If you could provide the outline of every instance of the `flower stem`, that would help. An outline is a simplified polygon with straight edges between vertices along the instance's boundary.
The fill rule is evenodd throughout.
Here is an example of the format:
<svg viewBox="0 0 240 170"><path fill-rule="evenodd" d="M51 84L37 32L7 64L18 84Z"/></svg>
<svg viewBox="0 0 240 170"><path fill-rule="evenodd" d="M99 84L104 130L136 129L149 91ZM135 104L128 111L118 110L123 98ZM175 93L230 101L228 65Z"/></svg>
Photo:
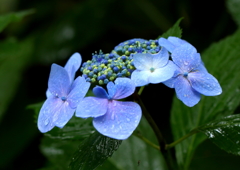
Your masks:
<svg viewBox="0 0 240 170"><path fill-rule="evenodd" d="M165 149L167 150L173 147L181 142L194 134L198 133L199 131L196 129L193 130L189 133L177 140L169 144L166 144Z"/></svg>
<svg viewBox="0 0 240 170"><path fill-rule="evenodd" d="M157 145L156 145L143 136L142 135L139 131L134 131L133 135L134 135L139 138L152 147L158 150L159 151L160 151L160 147Z"/></svg>
<svg viewBox="0 0 240 170"><path fill-rule="evenodd" d="M141 86L141 87L138 92L139 97L141 95L143 90L145 86Z"/></svg>

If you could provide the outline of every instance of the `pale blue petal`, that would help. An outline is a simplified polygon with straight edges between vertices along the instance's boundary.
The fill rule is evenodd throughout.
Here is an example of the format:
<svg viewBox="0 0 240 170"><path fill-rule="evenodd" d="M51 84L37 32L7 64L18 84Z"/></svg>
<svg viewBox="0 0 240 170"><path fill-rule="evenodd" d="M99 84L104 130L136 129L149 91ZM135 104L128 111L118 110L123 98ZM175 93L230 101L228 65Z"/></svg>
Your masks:
<svg viewBox="0 0 240 170"><path fill-rule="evenodd" d="M185 44L178 47L173 51L171 58L172 57L174 63L184 71L189 72L197 67L201 64L201 57L199 53L197 53L195 48L189 44Z"/></svg>
<svg viewBox="0 0 240 170"><path fill-rule="evenodd" d="M80 102L78 106L77 105L76 116L79 117L83 118L94 117L98 117L103 115L106 114L108 106L108 99L99 98L95 97L87 97L80 101Z"/></svg>
<svg viewBox="0 0 240 170"><path fill-rule="evenodd" d="M151 74L150 72L149 79L149 83L153 83L154 84L162 82L167 80L173 77L174 73L177 68L177 66L171 61L169 61L167 65L161 68L155 69Z"/></svg>
<svg viewBox="0 0 240 170"><path fill-rule="evenodd" d="M194 89L198 92L204 95L209 96L213 96L218 95L222 93L222 89L216 78L214 77L210 74L206 72L202 72L198 71L196 72L190 73L188 74L188 78L190 81L193 89Z"/></svg>
<svg viewBox="0 0 240 170"><path fill-rule="evenodd" d="M109 96L108 95L106 91L103 87L99 86L97 86L93 88L93 92L96 97L108 99Z"/></svg>
<svg viewBox="0 0 240 170"><path fill-rule="evenodd" d="M168 41L172 43L175 47L178 47L185 44L189 44L192 45L186 41L181 39L177 37L174 37L170 36L169 38L168 36Z"/></svg>
<svg viewBox="0 0 240 170"><path fill-rule="evenodd" d="M158 41L159 45L166 48L168 51L172 53L175 48L175 45L171 43L171 42L164 38L160 38Z"/></svg>
<svg viewBox="0 0 240 170"><path fill-rule="evenodd" d="M48 98L52 95L50 91L47 89L46 94L47 99Z"/></svg>
<svg viewBox="0 0 240 170"><path fill-rule="evenodd" d="M69 103L71 108L73 108L73 109L77 107L78 103L84 98L89 89L90 85L90 83L88 82L86 82L85 78L80 76L76 78L71 87L71 90L67 98L67 100Z"/></svg>
<svg viewBox="0 0 240 170"><path fill-rule="evenodd" d="M148 77L149 79L149 75L152 73L150 71L146 71L134 70L131 75L131 79L134 83L136 87L144 86L148 84L149 84Z"/></svg>
<svg viewBox="0 0 240 170"><path fill-rule="evenodd" d="M56 64L52 64L49 78L48 83L48 90L55 96L61 97L64 96L66 97L69 92L70 88L70 82L68 74L66 70L62 67Z"/></svg>
<svg viewBox="0 0 240 170"><path fill-rule="evenodd" d="M107 85L108 92L109 96L109 98L113 98L114 94L115 96L116 91L116 87L114 83L113 82L109 82Z"/></svg>
<svg viewBox="0 0 240 170"><path fill-rule="evenodd" d="M181 76L178 76L175 81L175 89L178 99L179 99L186 105L190 107L194 106L195 105L199 102L201 97L200 93L199 93L193 89L187 79Z"/></svg>
<svg viewBox="0 0 240 170"><path fill-rule="evenodd" d="M133 63L136 69L139 70L149 70L152 66L153 57L152 54L146 53L145 54L141 53L136 53L138 54L134 54L133 57Z"/></svg>
<svg viewBox="0 0 240 170"><path fill-rule="evenodd" d="M55 113L54 118L55 119L57 120L52 123L56 124L54 125L61 128L65 126L67 123L72 117L76 109L74 109L70 107L68 102L66 100L61 106L58 112Z"/></svg>
<svg viewBox="0 0 240 170"><path fill-rule="evenodd" d="M182 74L182 70L178 67L175 65L176 67L176 69L174 73L173 77L163 82L161 82L170 88L174 88L175 81L177 77L181 74Z"/></svg>
<svg viewBox="0 0 240 170"><path fill-rule="evenodd" d="M169 58L169 54L167 50L165 49L167 48L162 47L160 51L158 51L160 52L156 54L152 54L152 68L156 68L154 69L164 67L168 62Z"/></svg>
<svg viewBox="0 0 240 170"><path fill-rule="evenodd" d="M40 110L40 113L39 113L37 125L39 130L43 133L50 131L55 125L54 122L54 116L56 112L58 112L61 107L62 103L63 103L60 99L53 96L51 96L46 100Z"/></svg>
<svg viewBox="0 0 240 170"><path fill-rule="evenodd" d="M122 99L127 97L134 93L135 89L135 85L133 81L131 79L127 78L117 78L114 83L115 83L116 92L112 98L115 99Z"/></svg>
<svg viewBox="0 0 240 170"><path fill-rule="evenodd" d="M136 103L132 102L130 102L112 101L112 102L109 106L106 114L100 117L94 118L93 123L94 127L98 130L97 131L104 135L115 139L122 140L126 139L131 135L138 125L140 121L142 113L140 106Z"/></svg>
<svg viewBox="0 0 240 170"><path fill-rule="evenodd" d="M76 52L76 53L73 54L70 58L66 64L64 68L66 69L68 73L70 78L70 82L72 82L74 79L76 71L78 70L81 64L82 60L81 56L80 54Z"/></svg>

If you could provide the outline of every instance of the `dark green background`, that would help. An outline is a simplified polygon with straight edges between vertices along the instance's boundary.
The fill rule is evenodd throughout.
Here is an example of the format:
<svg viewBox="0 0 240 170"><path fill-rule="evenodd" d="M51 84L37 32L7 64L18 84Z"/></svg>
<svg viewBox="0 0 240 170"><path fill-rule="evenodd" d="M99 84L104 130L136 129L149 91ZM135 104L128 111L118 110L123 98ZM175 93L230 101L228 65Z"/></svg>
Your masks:
<svg viewBox="0 0 240 170"><path fill-rule="evenodd" d="M207 0L198 1L182 0L134 0L130 1L126 0L87 0L83 1L65 0L0 0L0 14L4 14L29 9L34 9L34 13L27 16L19 22L11 23L0 35L0 41L5 41L14 38L20 43L31 38L31 44L25 48L31 48L30 60L23 70L20 81L3 117L0 121L0 169L19 169L28 170L37 169L43 167L47 164L46 158L40 153L39 146L42 135L37 129L33 110L26 109L27 105L37 103L45 100L45 95L50 67L53 62L63 66L70 55L77 51L82 55L83 61L91 60L91 54L101 49L103 52L108 53L119 43L132 38L155 39L170 28L180 17L184 17L180 25L183 30L182 38L188 41L196 47L200 53L211 44L229 35L235 31L237 27L228 12L224 0L215 0L211 1ZM172 98L174 91L161 84L157 85L150 85L143 91L143 99L146 103L147 108L157 122L167 140L171 142L173 137L169 134L170 130L169 121L169 114ZM207 168L212 169L231 165L233 170L235 165L239 167L235 162L239 162L240 158L233 156L222 151L207 141L202 144L193 160L191 168L201 167L207 170ZM150 101L158 100L161 105L161 119L157 119L160 113L154 114L159 108L159 106L154 106ZM201 163L201 160L206 161L207 165Z"/></svg>

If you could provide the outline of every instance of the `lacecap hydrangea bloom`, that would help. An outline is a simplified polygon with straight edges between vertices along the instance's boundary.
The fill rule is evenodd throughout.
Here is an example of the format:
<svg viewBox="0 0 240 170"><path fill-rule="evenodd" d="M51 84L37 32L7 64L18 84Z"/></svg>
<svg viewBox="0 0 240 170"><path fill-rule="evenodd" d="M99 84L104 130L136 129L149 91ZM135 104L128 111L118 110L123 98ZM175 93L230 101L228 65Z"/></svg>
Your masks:
<svg viewBox="0 0 240 170"><path fill-rule="evenodd" d="M131 77L136 86L142 86L146 85L150 83L156 84L167 80L171 78L175 72L176 68L175 64L171 61L169 59L169 54L167 50L166 50L163 46L159 52L155 54L147 53L138 53L133 55L133 63L136 69L132 74Z"/></svg>
<svg viewBox="0 0 240 170"><path fill-rule="evenodd" d="M165 47L170 53L171 51L171 56L172 60L177 67L175 71L174 76L170 79L162 83L171 88L175 88L176 93L178 98L186 105L190 107L194 106L199 102L201 98L201 94L208 96L214 96L218 95L222 93L222 89L216 78L209 74L202 61L200 55L195 48L189 43L176 37L169 37L168 39L162 38L159 39L159 45Z"/></svg>
<svg viewBox="0 0 240 170"><path fill-rule="evenodd" d="M61 128L70 120L74 113L76 109L79 102L83 99L87 92L90 86L90 83L86 81L84 77L78 77L74 80L75 73L79 69L81 62L81 56L75 53L70 59L64 68L56 64L52 64L49 78L48 83L47 98L42 107L39 114L38 121L38 129L43 133L50 131L54 127L56 126Z"/></svg>
<svg viewBox="0 0 240 170"><path fill-rule="evenodd" d="M93 60L87 60L89 61L83 63L83 65L80 69L87 81L92 83L93 84L101 85L105 85L109 82L114 80L119 77L130 77L135 68L133 64L133 55L139 53L149 53L154 54L159 52L160 51L160 47L158 45L158 40L131 39L123 42L116 46L112 52L110 53L104 54L101 50L98 55L98 53L93 54L92 59Z"/></svg>
<svg viewBox="0 0 240 170"><path fill-rule="evenodd" d="M123 99L131 95L135 90L135 86L133 82L128 78L116 78L115 83L111 82L108 83L107 86L108 93L103 87L97 86L93 88L93 92L96 97L87 97L82 100L79 104L76 111L76 116L83 118L93 117L93 125L97 131L106 136L116 139L123 140L127 138L131 135L138 125L140 121L142 113L140 106L136 102L120 101L117 100Z"/></svg>

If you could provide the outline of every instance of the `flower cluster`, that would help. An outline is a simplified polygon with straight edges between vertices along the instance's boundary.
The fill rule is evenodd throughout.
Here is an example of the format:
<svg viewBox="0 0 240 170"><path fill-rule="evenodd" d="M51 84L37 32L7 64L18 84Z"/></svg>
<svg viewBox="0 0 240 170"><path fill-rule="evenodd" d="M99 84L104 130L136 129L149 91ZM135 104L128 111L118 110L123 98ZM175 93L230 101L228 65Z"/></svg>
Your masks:
<svg viewBox="0 0 240 170"><path fill-rule="evenodd" d="M86 118L93 117L93 125L97 131L106 136L121 140L127 139L131 135L138 125L140 121L142 113L140 106L136 102L121 101L135 92L136 87L144 86L150 83L154 84L163 83L167 86L175 89L178 98L186 105L191 107L197 104L200 100L202 94L208 96L213 96L221 94L222 90L216 78L209 74L202 61L200 55L192 45L184 40L176 37L169 37L168 39L162 38L155 40L134 39L126 41L117 45L111 53L104 54L101 50L99 53L94 53L91 60L84 62L80 69L81 58L80 54L76 53L71 56L64 68L56 64L52 65L48 82L48 88L46 94L47 98L42 107L38 119L38 128L43 133L49 131L56 126L62 128L71 118L76 111L76 117ZM92 89L94 96L85 96L91 84L96 86ZM75 74L79 67L83 77L79 76L75 79Z"/></svg>

